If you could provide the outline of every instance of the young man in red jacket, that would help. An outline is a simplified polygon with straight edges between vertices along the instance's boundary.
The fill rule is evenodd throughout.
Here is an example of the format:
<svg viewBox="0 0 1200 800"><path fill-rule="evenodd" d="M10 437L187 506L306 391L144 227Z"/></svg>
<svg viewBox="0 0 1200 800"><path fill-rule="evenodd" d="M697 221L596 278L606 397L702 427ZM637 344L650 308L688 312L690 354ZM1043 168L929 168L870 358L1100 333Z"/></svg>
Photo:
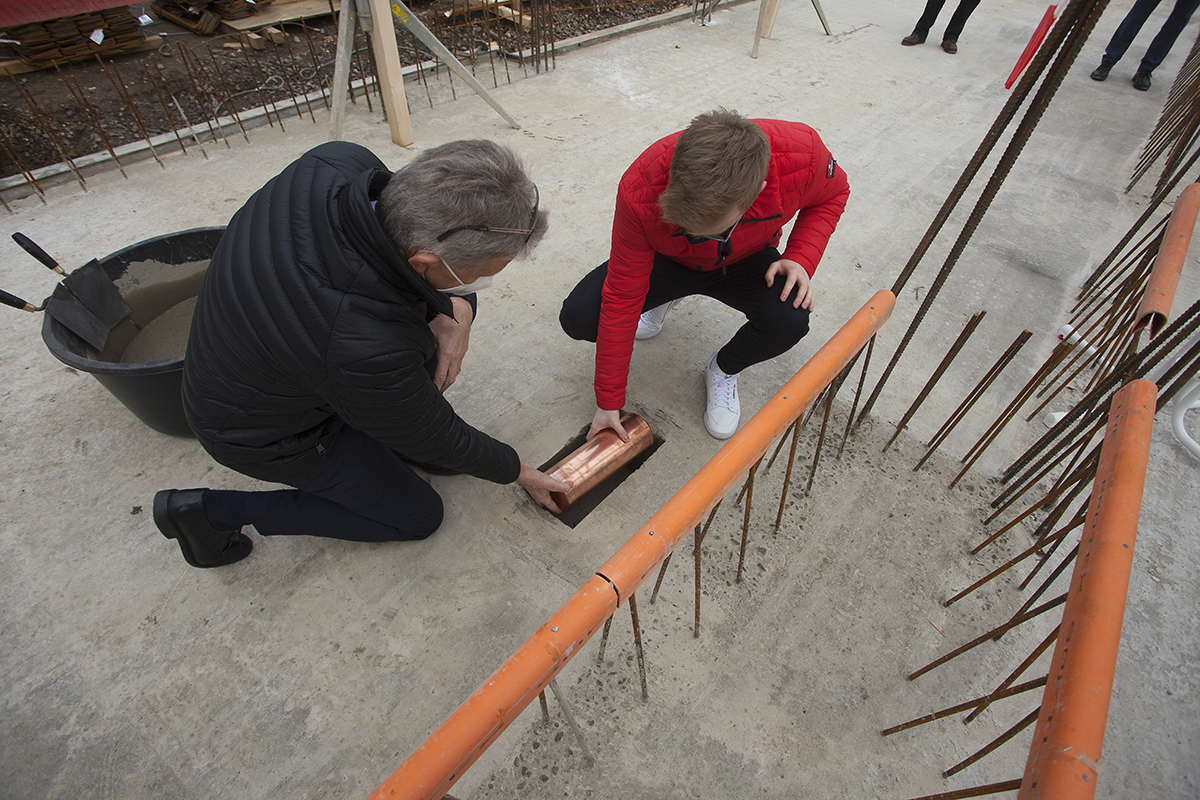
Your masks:
<svg viewBox="0 0 1200 800"><path fill-rule="evenodd" d="M696 294L712 297L745 314L748 322L706 362L707 407L703 422L712 437L727 439L737 430L740 414L736 380L741 370L789 351L807 332L814 294L811 279L850 194L847 178L815 131L802 123L741 117L736 112L719 109L695 118L687 129L654 142L630 167L619 182L609 260L584 277L564 302L559 322L571 338L596 342L595 389L597 409L588 438L608 427L627 437L619 423L634 340L651 338L660 331L667 312L681 298ZM778 250L782 230L795 216L796 220L782 251Z"/></svg>

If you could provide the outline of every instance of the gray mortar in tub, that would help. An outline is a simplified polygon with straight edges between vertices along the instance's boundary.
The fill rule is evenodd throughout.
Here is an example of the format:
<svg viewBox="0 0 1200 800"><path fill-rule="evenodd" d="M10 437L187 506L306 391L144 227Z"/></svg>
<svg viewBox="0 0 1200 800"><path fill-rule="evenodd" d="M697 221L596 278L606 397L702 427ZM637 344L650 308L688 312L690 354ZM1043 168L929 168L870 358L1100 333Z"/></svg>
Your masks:
<svg viewBox="0 0 1200 800"><path fill-rule="evenodd" d="M113 363L148 363L184 357L193 312L204 275L210 262L206 259L182 264L170 264L151 260L130 263L124 274L114 282L131 310L131 316L113 327L103 353L88 347L88 358Z"/></svg>

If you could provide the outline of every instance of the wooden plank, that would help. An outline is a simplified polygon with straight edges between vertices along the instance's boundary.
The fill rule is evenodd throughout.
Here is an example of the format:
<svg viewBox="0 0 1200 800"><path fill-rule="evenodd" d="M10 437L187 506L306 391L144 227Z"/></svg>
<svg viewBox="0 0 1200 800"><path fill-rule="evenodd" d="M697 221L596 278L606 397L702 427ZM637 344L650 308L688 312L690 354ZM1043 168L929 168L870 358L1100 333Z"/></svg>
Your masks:
<svg viewBox="0 0 1200 800"><path fill-rule="evenodd" d="M414 141L408 109L391 8L388 0L368 0L373 23L371 33L376 62L376 68L393 142L401 146L410 146Z"/></svg>
<svg viewBox="0 0 1200 800"><path fill-rule="evenodd" d="M530 16L515 12L507 6L499 5L489 9L499 17L515 21L519 20L520 27L529 31L532 21Z"/></svg>
<svg viewBox="0 0 1200 800"><path fill-rule="evenodd" d="M297 0L293 2L281 2L277 1L251 15L241 19L222 21L222 31L230 33L239 33L285 22L291 22L330 14L330 5L328 0ZM341 4L341 0L333 0L333 9L339 11Z"/></svg>

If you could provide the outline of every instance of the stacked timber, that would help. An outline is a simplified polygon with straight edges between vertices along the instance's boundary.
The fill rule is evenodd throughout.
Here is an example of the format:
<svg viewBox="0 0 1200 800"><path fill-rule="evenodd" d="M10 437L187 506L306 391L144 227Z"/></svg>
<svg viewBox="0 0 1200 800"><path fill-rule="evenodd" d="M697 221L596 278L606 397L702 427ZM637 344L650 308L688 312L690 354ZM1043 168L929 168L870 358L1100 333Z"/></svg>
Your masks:
<svg viewBox="0 0 1200 800"><path fill-rule="evenodd" d="M140 24L126 6L11 27L2 31L3 37L19 43L11 46L23 63L40 68L91 58L95 55L108 56L140 49L144 43Z"/></svg>
<svg viewBox="0 0 1200 800"><path fill-rule="evenodd" d="M160 0L151 5L152 10L164 18L190 29L202 35L209 35L215 32L222 21L246 18L254 14L257 8L270 4L271 0L195 0Z"/></svg>

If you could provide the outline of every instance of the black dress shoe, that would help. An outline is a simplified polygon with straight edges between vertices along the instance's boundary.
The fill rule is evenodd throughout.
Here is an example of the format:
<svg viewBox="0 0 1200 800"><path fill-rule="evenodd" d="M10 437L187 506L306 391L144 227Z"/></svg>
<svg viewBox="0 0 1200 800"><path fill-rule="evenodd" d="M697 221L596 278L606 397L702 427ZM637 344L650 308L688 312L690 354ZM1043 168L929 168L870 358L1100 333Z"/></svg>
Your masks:
<svg viewBox="0 0 1200 800"><path fill-rule="evenodd" d="M1100 65L1090 74L1091 79L1098 81L1104 81L1108 76L1113 65L1102 61Z"/></svg>
<svg viewBox="0 0 1200 800"><path fill-rule="evenodd" d="M956 40L950 39L944 39L941 44L942 49L949 54L956 54L958 50Z"/></svg>
<svg viewBox="0 0 1200 800"><path fill-rule="evenodd" d="M208 521L204 511L203 498L206 489L164 490L156 493L153 504L153 515L156 525L166 538L177 540L186 561L195 568L217 567L233 563L247 557L252 549L252 541L239 531L221 531L214 528Z"/></svg>
<svg viewBox="0 0 1200 800"><path fill-rule="evenodd" d="M914 32L908 36L902 39L902 45L907 46L912 46L924 43L926 40L926 36Z"/></svg>
<svg viewBox="0 0 1200 800"><path fill-rule="evenodd" d="M1138 69L1132 79L1132 83L1135 89L1142 91L1147 91L1151 86L1151 72L1143 69Z"/></svg>

